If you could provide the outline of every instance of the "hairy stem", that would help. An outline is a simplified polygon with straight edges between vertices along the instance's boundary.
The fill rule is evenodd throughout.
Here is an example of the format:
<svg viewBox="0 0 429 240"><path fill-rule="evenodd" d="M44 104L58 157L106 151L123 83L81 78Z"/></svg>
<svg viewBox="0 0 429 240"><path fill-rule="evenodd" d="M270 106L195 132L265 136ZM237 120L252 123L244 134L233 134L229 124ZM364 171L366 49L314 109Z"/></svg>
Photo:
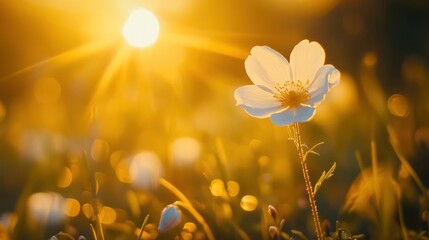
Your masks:
<svg viewBox="0 0 429 240"><path fill-rule="evenodd" d="M316 202L314 197L313 190L308 171L307 165L304 158L304 153L302 148L302 144L300 132L298 123L294 123L294 126L296 135L295 144L298 151L299 156L303 173L303 175L306 187L307 194L308 196L314 223L315 227L316 237L317 235L318 240L323 240L323 235L320 223Z"/></svg>

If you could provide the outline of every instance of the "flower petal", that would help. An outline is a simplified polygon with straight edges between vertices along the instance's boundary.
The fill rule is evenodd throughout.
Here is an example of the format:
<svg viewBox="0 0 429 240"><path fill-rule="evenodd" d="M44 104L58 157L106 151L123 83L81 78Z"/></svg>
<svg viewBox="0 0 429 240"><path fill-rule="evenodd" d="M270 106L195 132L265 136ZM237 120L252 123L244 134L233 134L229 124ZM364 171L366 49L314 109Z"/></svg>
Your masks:
<svg viewBox="0 0 429 240"><path fill-rule="evenodd" d="M237 105L242 106L245 110L248 113L252 116L261 118L268 117L271 113L279 111L281 107L281 105L279 101L273 97L273 94L264 90L257 86L253 85L247 85L237 88L234 93L234 96L237 102Z"/></svg>
<svg viewBox="0 0 429 240"><path fill-rule="evenodd" d="M245 68L248 75L254 84L264 88L265 87L269 89L274 89L277 83L282 83L292 79L292 74L290 66L288 62L281 54L267 46L256 46L252 48L251 53L248 57L245 62Z"/></svg>
<svg viewBox="0 0 429 240"><path fill-rule="evenodd" d="M304 81L313 79L318 69L323 66L325 59L325 53L323 49L319 43L315 42L310 42L307 40L302 40L299 44L295 46L291 53L290 60L290 66L292 70L293 74L293 80L299 80Z"/></svg>
<svg viewBox="0 0 429 240"><path fill-rule="evenodd" d="M308 87L309 94L312 98L306 103L312 106L315 106L321 102L324 98L329 89L339 83L340 79L340 73L334 66L330 65L325 65L319 69L316 74L314 79Z"/></svg>
<svg viewBox="0 0 429 240"><path fill-rule="evenodd" d="M297 108L289 108L278 113L272 114L270 117L271 120L275 125L280 126L288 125L292 123L299 122L304 122L310 120L313 116L315 112L315 108L306 106L301 106Z"/></svg>

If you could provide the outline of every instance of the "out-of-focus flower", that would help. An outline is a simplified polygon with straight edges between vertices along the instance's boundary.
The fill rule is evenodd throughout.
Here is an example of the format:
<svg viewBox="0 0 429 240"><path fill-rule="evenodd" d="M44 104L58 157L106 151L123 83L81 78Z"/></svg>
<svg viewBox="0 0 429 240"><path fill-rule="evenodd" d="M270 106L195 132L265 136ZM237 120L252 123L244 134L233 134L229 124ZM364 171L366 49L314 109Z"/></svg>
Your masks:
<svg viewBox="0 0 429 240"><path fill-rule="evenodd" d="M270 117L271 121L278 126L287 125L296 122L304 122L310 120L313 116L315 112L315 108L324 98L329 89L339 83L340 79L340 73L333 65L323 65L325 60L325 52L319 43L303 40L293 48L290 58L290 64L281 54L267 46L256 46L252 48L251 53L245 61L245 68L248 75L254 84L240 87L235 90L234 96L237 102L237 105L243 107L245 111L253 117L262 118Z"/></svg>
<svg viewBox="0 0 429 240"><path fill-rule="evenodd" d="M180 166L182 167L189 166L195 162L199 157L201 152L201 148L200 144L196 139L189 137L181 137L183 138L178 138L174 140L174 141L171 145L170 152L173 162L176 166Z"/></svg>
<svg viewBox="0 0 429 240"><path fill-rule="evenodd" d="M159 232L162 233L166 232L172 229L178 225L180 223L182 215L180 210L175 204L172 204L168 205L162 210L160 222L158 228Z"/></svg>
<svg viewBox="0 0 429 240"><path fill-rule="evenodd" d="M34 224L49 225L54 225L59 223L66 219L66 216L64 212L66 202L63 196L58 193L50 192L38 192L31 194L27 201L27 205L29 213L28 217L30 222Z"/></svg>
<svg viewBox="0 0 429 240"><path fill-rule="evenodd" d="M159 183L159 179L163 176L163 168L162 163L157 154L153 152L147 151L143 151L134 156L131 162L129 169L133 185L138 188L146 190L152 190L157 188Z"/></svg>

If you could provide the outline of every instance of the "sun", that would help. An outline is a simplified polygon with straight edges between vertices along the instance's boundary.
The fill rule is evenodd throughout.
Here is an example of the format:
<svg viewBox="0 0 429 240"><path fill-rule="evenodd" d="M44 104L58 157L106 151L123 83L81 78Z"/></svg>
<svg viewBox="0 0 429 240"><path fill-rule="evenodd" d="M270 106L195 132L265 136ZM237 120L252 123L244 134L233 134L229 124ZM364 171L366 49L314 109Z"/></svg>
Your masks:
<svg viewBox="0 0 429 240"><path fill-rule="evenodd" d="M123 27L122 32L123 36L128 44L132 46L141 48L150 46L156 42L158 38L160 30L159 22L157 18L154 13L147 9L143 8L139 8L132 11L128 17Z"/></svg>

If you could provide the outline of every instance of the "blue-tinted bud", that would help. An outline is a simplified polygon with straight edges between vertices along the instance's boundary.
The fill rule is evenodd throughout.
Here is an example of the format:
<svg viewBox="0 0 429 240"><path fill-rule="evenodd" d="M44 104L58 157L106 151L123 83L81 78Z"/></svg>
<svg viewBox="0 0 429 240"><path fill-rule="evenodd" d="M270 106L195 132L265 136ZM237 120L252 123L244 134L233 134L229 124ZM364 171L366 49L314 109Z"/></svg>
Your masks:
<svg viewBox="0 0 429 240"><path fill-rule="evenodd" d="M159 232L162 233L166 232L172 229L178 225L180 223L181 219L181 212L179 208L174 204L169 204L171 205L168 205L162 210L160 222L158 228Z"/></svg>

